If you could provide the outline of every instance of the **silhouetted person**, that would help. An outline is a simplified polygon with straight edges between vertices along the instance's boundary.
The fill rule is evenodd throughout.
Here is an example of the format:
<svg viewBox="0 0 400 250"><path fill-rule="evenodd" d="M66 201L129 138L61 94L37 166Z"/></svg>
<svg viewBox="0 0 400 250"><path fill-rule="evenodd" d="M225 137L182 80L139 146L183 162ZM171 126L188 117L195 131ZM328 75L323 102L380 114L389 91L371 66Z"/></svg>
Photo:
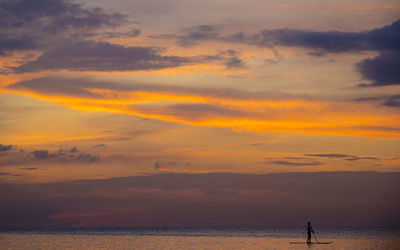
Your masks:
<svg viewBox="0 0 400 250"><path fill-rule="evenodd" d="M311 233L314 233L313 229L310 222L308 222L307 231L307 244L310 244L311 242Z"/></svg>

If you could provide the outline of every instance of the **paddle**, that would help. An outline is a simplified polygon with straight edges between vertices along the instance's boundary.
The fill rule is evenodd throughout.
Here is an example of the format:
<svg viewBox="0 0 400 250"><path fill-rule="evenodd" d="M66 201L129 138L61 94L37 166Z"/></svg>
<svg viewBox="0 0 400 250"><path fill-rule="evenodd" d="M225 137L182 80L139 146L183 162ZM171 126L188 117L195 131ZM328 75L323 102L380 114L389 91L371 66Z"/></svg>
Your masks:
<svg viewBox="0 0 400 250"><path fill-rule="evenodd" d="M316 236L313 230L312 232L318 244L318 241Z"/></svg>

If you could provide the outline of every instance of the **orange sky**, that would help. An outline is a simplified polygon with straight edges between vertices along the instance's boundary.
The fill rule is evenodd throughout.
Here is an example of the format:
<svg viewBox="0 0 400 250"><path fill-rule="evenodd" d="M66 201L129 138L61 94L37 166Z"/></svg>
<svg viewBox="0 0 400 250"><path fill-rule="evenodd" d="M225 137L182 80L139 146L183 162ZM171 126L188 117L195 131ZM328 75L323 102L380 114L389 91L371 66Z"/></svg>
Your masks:
<svg viewBox="0 0 400 250"><path fill-rule="evenodd" d="M400 64L400 5L396 0L334 1L327 3L315 0L298 1L224 0L217 1L167 0L55 0L49 1L8 0L0 2L0 151L0 201L0 227L178 226L300 226L311 217L326 226L398 226L400 222L394 219L400 207L398 200L400 161L400 79L398 68Z"/></svg>
<svg viewBox="0 0 400 250"><path fill-rule="evenodd" d="M158 26L150 18L158 9L142 9L148 13L135 16L130 12L138 3L124 6L101 2L103 17L92 24L81 19L81 27L59 26L57 31L50 32L51 26L43 26L42 18L48 18L49 25L59 25L57 20L69 11L69 4L59 1L65 7L59 16L31 11L31 18L18 28L8 28L4 31L9 38L17 39L19 34L25 32L26 48L2 47L1 67L4 73L0 76L2 156L0 162L4 174L1 178L8 181L43 181L66 179L126 176L144 173L175 172L183 173L218 172L262 173L296 171L321 171L348 170L399 171L400 114L398 108L398 82L381 83L363 70L362 63L383 53L375 41L361 35L395 22L400 12L398 4L392 1L359 3L350 6L344 2L335 3L319 17L314 10L320 6L313 0L301 5L253 2L249 4L257 9L253 14L246 8L239 12L240 3L234 3L223 11L216 4L214 12L206 14L203 8L214 4L208 1L201 4L193 2L175 9L175 16L163 13L169 22ZM335 18L338 11L351 13L355 19L372 10L378 10L374 16L357 26L349 18ZM258 15L263 7L286 15L286 19ZM25 20L25 15L5 6L4 10L11 13L8 20ZM348 42L347 33L364 39L358 47ZM198 8L197 22L182 13L191 8ZM312 41L314 33L335 40L330 45L321 40ZM90 10L81 16L90 17L93 2L87 1L78 8ZM30 25L35 25L35 37L29 39ZM162 9L176 4L172 1L158 5ZM238 15L230 24L223 17ZM31 166L47 171L25 171ZM293 22L309 15L313 17L301 22ZM359 83L374 85L379 87L359 87ZM82 168L86 164L99 166L95 168ZM93 35L87 36L86 29L92 29ZM126 16L109 15L112 11ZM207 16L210 22L198 21ZM133 21L136 17L142 19L143 23ZM324 154L323 158L309 155ZM76 147L78 152L67 152ZM335 158L338 153L346 156ZM269 25L259 26L264 21ZM57 43L63 39L68 42Z"/></svg>

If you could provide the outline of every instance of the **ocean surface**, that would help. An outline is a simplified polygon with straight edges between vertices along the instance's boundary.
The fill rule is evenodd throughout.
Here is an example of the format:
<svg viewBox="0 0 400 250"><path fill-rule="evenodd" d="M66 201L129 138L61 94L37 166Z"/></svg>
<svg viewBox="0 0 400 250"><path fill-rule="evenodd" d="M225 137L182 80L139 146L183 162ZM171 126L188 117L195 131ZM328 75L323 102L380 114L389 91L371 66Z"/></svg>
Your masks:
<svg viewBox="0 0 400 250"><path fill-rule="evenodd" d="M255 229L247 228L215 228L211 229L185 228L133 228L127 229L109 228L107 229L56 229L36 230L32 229L16 230L10 230L0 229L0 249L400 249L400 229L362 229L340 228L321 229L315 230L318 241L323 242L333 242L328 245L322 245L290 244L290 242L306 242L306 228L259 228Z"/></svg>

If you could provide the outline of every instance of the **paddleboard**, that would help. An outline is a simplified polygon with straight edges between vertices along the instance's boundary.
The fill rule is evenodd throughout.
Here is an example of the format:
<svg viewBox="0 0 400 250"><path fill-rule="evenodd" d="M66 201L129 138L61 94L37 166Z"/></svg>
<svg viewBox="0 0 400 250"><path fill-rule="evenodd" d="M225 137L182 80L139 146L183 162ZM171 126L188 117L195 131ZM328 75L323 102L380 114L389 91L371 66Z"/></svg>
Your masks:
<svg viewBox="0 0 400 250"><path fill-rule="evenodd" d="M330 244L333 242L313 242L309 243L305 242L288 242L291 244L305 244L309 245L316 244Z"/></svg>

